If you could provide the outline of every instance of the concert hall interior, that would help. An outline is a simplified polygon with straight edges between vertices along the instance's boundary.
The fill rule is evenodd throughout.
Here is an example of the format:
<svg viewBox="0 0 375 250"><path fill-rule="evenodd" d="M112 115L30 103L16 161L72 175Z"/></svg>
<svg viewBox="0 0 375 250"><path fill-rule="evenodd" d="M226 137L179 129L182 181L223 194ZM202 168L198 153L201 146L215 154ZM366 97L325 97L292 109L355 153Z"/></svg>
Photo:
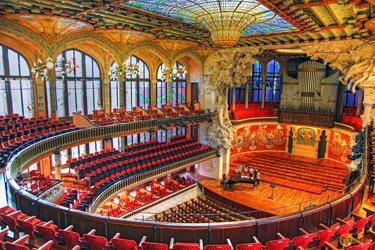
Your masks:
<svg viewBox="0 0 375 250"><path fill-rule="evenodd" d="M373 128L375 95L375 0L121 0L2 0L0 8L0 249L72 249L223 250L341 249L375 249L375 132Z"/></svg>

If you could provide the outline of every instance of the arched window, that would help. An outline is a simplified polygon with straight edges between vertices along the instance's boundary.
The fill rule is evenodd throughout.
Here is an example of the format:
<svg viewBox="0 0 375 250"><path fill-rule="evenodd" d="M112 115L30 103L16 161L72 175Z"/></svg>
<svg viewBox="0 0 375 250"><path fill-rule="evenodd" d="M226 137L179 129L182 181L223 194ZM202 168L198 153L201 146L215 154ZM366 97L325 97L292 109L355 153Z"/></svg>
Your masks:
<svg viewBox="0 0 375 250"><path fill-rule="evenodd" d="M68 61L72 61L75 66L73 71L63 78L57 67L56 68L56 108L58 117L71 117L74 112L81 112L84 114L92 114L94 110L98 110L102 109L101 82L101 75L99 67L96 61L90 56L75 49L71 49L63 52L58 56L57 61L60 61L62 56Z"/></svg>
<svg viewBox="0 0 375 250"><path fill-rule="evenodd" d="M0 45L0 114L3 115L9 113L15 113L27 117L32 117L34 114L34 100L32 79L30 75L30 69L24 57L17 52L5 46Z"/></svg>
<svg viewBox="0 0 375 250"><path fill-rule="evenodd" d="M161 64L158 69L157 74L157 107L161 108L163 106L162 105L166 104L168 99L170 100L172 106L176 106L176 104L186 104L186 76L185 74L180 77L181 78L176 77L171 84L171 86L170 93L167 93L167 84L165 80L163 80L162 76L162 72L165 68L165 64ZM174 67L178 69L183 68L183 65L178 62L176 62L174 66Z"/></svg>
<svg viewBox="0 0 375 250"><path fill-rule="evenodd" d="M249 93L250 102L261 102L262 98L262 64L257 60L255 64L252 65L252 74L250 78L250 82L249 86L250 90Z"/></svg>
<svg viewBox="0 0 375 250"><path fill-rule="evenodd" d="M124 87L125 95L124 97L126 110L130 112L134 106L140 106L144 109L148 109L150 102L150 78L149 69L146 63L137 57L132 56L127 59L126 64L127 65L131 64L139 66L139 74L126 75L126 79ZM118 81L111 81L111 108L120 108L120 87ZM112 65L112 67L116 65L115 61Z"/></svg>
<svg viewBox="0 0 375 250"><path fill-rule="evenodd" d="M281 85L280 68L280 64L275 60L271 60L267 65L266 87L265 102L280 102L280 93Z"/></svg>

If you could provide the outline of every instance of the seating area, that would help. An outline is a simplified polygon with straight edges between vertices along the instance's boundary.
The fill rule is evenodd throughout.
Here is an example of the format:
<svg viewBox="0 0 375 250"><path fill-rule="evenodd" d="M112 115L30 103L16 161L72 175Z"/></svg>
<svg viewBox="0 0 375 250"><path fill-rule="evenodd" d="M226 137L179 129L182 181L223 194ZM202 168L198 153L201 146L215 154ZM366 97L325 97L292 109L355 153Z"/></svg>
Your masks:
<svg viewBox="0 0 375 250"><path fill-rule="evenodd" d="M278 103L265 103L265 107L261 109L261 103L248 103L248 108L245 108L245 104L243 103L236 103L235 108L235 110L233 110L232 104L229 104L230 118L234 120L240 120L255 117L266 117L275 116L276 114L274 109L278 107Z"/></svg>
<svg viewBox="0 0 375 250"><path fill-rule="evenodd" d="M54 184L54 182L51 178L51 176L45 176L38 171L32 169L29 173L29 177L20 181L18 181L18 184L26 188L26 190L32 194L37 195L44 191L50 187Z"/></svg>
<svg viewBox="0 0 375 250"><path fill-rule="evenodd" d="M360 117L349 115L343 115L342 119L342 123L349 125L353 127L355 131L360 131L362 127L362 119Z"/></svg>
<svg viewBox="0 0 375 250"><path fill-rule="evenodd" d="M113 149L97 155L92 155L88 157L82 157L70 162L70 166L74 168L80 179L85 178L94 192L99 192L118 180L126 178L142 172L162 167L169 164L202 154L214 149L208 146L202 145L191 138L180 138L182 139L167 143L160 143L154 140L143 143L134 144L126 147L124 152L119 152Z"/></svg>
<svg viewBox="0 0 375 250"><path fill-rule="evenodd" d="M168 181L167 178L158 181L142 187L139 187L131 191L125 191L121 192L107 200L98 210L98 214L106 216L122 217L133 210L158 200L163 197L174 193L181 189L191 185L195 183L190 177L184 178L177 175L172 179Z"/></svg>
<svg viewBox="0 0 375 250"><path fill-rule="evenodd" d="M205 111L201 109L199 105L188 107L182 104L177 104L177 106L173 107L169 105L163 105L160 109L156 107L150 106L147 110L142 107L133 107L131 111L126 111L126 108L115 108L110 112L108 114L102 111L96 110L93 111L93 114L89 114L86 116L88 120L95 124L99 126L105 126L114 124L119 123L125 123L137 121L147 120L188 115L197 114L201 114ZM206 112L210 112L209 108Z"/></svg>
<svg viewBox="0 0 375 250"><path fill-rule="evenodd" d="M0 140L0 166L3 166L6 162L11 153L23 148L24 147L31 144L36 141L47 138L51 136L79 129L74 125L64 119L56 121L51 121L48 119L41 117L28 119L17 115L19 114L8 114L4 116L0 116L0 133L1 131Z"/></svg>
<svg viewBox="0 0 375 250"><path fill-rule="evenodd" d="M357 108L355 107L344 107L343 110L343 114L345 115L356 116L357 112ZM360 115L362 115L364 113L364 109L361 109L360 111Z"/></svg>
<svg viewBox="0 0 375 250"><path fill-rule="evenodd" d="M93 194L87 191L69 188L68 188L64 190L64 192L59 197L55 204L59 205L73 209L75 209L83 211L88 211L89 206L93 198Z"/></svg>
<svg viewBox="0 0 375 250"><path fill-rule="evenodd" d="M320 194L325 190L340 191L344 191L345 184L341 180L349 173L345 165L341 165L334 162L325 161L324 164L318 162L314 162L309 158L303 159L303 157L294 157L287 154L276 154L259 153L255 154L244 154L232 160L230 167L230 175L237 175L236 171L238 164L244 166L248 163L249 165L258 169L261 173L261 179L265 179L266 182L272 182L276 184L313 193Z"/></svg>
<svg viewBox="0 0 375 250"><path fill-rule="evenodd" d="M230 204L223 201L218 200L213 197L205 195L205 197L201 196L179 205L154 216L153 219L156 221L164 222L185 223L205 223L222 222L237 221L254 219L251 214L247 214L245 210L234 207Z"/></svg>

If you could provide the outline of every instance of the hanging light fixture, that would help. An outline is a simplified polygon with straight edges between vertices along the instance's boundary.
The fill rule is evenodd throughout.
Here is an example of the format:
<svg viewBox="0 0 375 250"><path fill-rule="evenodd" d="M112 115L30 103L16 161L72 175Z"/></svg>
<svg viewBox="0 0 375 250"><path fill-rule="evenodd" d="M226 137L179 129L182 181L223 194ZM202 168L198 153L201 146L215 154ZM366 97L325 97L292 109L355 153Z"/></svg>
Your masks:
<svg viewBox="0 0 375 250"><path fill-rule="evenodd" d="M53 69L54 65L52 58L48 57L45 62L41 59L40 58L35 62L33 67L31 70L32 73L34 73L36 78L38 79L39 77L42 79L48 78L47 77L48 70Z"/></svg>
<svg viewBox="0 0 375 250"><path fill-rule="evenodd" d="M121 77L124 76L139 75L139 65L138 63L132 64L134 63L130 63L126 64L126 62L124 62L119 66L116 64L112 65L110 69L108 74L109 74L111 80L117 80Z"/></svg>
<svg viewBox="0 0 375 250"><path fill-rule="evenodd" d="M53 59L49 57L47 58L45 62L41 59L40 58L35 62L33 67L31 70L32 73L34 73L36 78L47 79L48 77L48 71L53 69L56 68L56 76L59 77L59 76L63 78L72 71L75 67L74 63L73 65L73 59L68 62L65 58L61 56L55 64L53 60Z"/></svg>
<svg viewBox="0 0 375 250"><path fill-rule="evenodd" d="M184 77L187 73L187 71L185 67L183 66L176 67L176 64L172 69L172 70L167 67L165 67L162 71L162 75L161 79L164 81L168 78L168 74L174 82L176 79L180 79Z"/></svg>

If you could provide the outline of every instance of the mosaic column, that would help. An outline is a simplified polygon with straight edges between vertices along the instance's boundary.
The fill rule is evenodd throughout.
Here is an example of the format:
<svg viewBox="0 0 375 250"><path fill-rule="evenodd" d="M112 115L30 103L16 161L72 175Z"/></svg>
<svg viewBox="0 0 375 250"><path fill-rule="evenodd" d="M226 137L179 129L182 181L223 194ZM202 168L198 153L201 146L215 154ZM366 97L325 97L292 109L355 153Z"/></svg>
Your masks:
<svg viewBox="0 0 375 250"><path fill-rule="evenodd" d="M373 111L373 107L375 103L375 86L375 78L374 80L366 82L366 85L368 86L363 86L364 100L363 102L364 106L364 114L361 116L362 120L362 127L367 127L365 126L371 125L373 117L372 116Z"/></svg>
<svg viewBox="0 0 375 250"><path fill-rule="evenodd" d="M248 107L249 90L249 82L247 81L245 85L245 109L249 108Z"/></svg>
<svg viewBox="0 0 375 250"><path fill-rule="evenodd" d="M125 98L125 88L126 80L124 75L122 74L118 76L118 85L119 89L120 107L121 108L125 107L126 103Z"/></svg>
<svg viewBox="0 0 375 250"><path fill-rule="evenodd" d="M151 86L149 87L151 88L150 93L151 97L150 95L150 103L151 105L156 107L157 105L157 95L156 97L157 89L157 79L152 79L150 82Z"/></svg>
<svg viewBox="0 0 375 250"><path fill-rule="evenodd" d="M235 110L236 98L236 88L234 85L232 88L232 110Z"/></svg>
<svg viewBox="0 0 375 250"><path fill-rule="evenodd" d="M358 93L357 105L356 114L358 117L360 114L360 112L362 108L362 101L364 92L361 88Z"/></svg>
<svg viewBox="0 0 375 250"><path fill-rule="evenodd" d="M60 151L55 151L53 155L55 162L55 179L61 179L61 155Z"/></svg>
<svg viewBox="0 0 375 250"><path fill-rule="evenodd" d="M108 113L111 112L110 94L110 80L107 75L105 75L102 80L102 89L104 90L102 95L102 99L103 101L101 105L103 110Z"/></svg>

